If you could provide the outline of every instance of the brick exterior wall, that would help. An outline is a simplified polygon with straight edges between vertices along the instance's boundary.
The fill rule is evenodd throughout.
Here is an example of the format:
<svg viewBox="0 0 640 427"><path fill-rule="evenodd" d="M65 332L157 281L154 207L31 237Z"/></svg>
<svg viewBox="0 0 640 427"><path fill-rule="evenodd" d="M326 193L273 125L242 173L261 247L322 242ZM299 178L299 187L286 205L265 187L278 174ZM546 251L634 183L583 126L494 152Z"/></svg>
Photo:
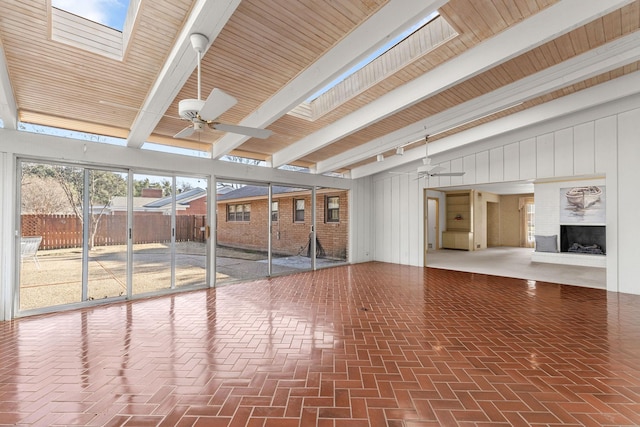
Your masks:
<svg viewBox="0 0 640 427"><path fill-rule="evenodd" d="M207 199L206 195L202 197L191 201L190 201L187 208L184 210L178 210L177 213L179 215L207 215L207 202L206 204Z"/></svg>
<svg viewBox="0 0 640 427"><path fill-rule="evenodd" d="M254 250L266 250L268 241L266 233L269 211L268 200L265 198L249 200L230 200L218 202L217 211L217 244L224 246ZM273 200L279 202L279 219L272 223L272 246L274 254L289 255L306 255L308 251L309 236L311 231L311 194L292 195L274 195ZM316 237L327 258L340 259L346 260L347 256L349 211L348 206L348 199L346 190L316 194ZM227 221L227 206L235 204L251 204L251 210L250 221ZM326 196L339 196L339 222L329 223L325 222ZM304 222L294 222L294 199L305 199L305 213Z"/></svg>

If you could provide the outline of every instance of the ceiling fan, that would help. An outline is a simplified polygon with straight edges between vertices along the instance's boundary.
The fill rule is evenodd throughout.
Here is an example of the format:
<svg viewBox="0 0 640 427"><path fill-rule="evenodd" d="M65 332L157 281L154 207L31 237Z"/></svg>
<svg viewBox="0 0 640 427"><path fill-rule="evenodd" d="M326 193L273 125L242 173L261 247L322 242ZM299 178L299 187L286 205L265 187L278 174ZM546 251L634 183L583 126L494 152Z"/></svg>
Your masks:
<svg viewBox="0 0 640 427"><path fill-rule="evenodd" d="M179 114L180 118L192 122L189 126L176 134L173 138L185 138L190 136L196 132L201 132L207 128L211 128L216 130L244 135L261 139L265 139L272 135L272 131L265 129L220 123L216 121L218 117L237 103L237 99L221 90L216 88L213 89L205 101L201 99L201 63L202 55L206 48L208 41L207 37L201 34L195 33L190 35L190 40L193 48L197 53L198 60L197 71L197 99L184 99L179 102Z"/></svg>
<svg viewBox="0 0 640 427"><path fill-rule="evenodd" d="M425 135L425 145L426 155L423 159L423 165L419 166L416 171L417 175L418 175L417 179L423 178L436 177L441 177L463 176L466 172L441 172L445 170L445 168L441 166L435 166L431 165L431 159L428 155L428 139L429 135Z"/></svg>

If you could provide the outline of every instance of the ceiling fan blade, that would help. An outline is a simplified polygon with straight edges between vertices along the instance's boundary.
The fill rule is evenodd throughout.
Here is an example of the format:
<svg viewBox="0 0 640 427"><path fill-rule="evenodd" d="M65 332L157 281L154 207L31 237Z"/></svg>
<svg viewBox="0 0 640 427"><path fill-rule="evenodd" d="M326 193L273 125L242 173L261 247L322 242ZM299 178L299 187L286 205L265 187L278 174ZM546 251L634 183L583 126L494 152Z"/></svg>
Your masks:
<svg viewBox="0 0 640 427"><path fill-rule="evenodd" d="M212 127L217 130L225 132L240 134L252 137L261 139L265 139L272 135L273 132L271 130L249 127L236 125L224 124L213 124Z"/></svg>
<svg viewBox="0 0 640 427"><path fill-rule="evenodd" d="M237 99L221 90L216 88L214 88L209 95L199 112L200 118L205 121L209 121L217 119L221 115L237 103Z"/></svg>
<svg viewBox="0 0 640 427"><path fill-rule="evenodd" d="M445 168L441 166L432 166L428 164L424 165L422 165L417 168L417 172L420 173L435 173L440 171L445 170Z"/></svg>
<svg viewBox="0 0 640 427"><path fill-rule="evenodd" d="M449 172L445 173L430 173L429 176L462 176L466 173L464 172Z"/></svg>
<svg viewBox="0 0 640 427"><path fill-rule="evenodd" d="M195 131L194 126L190 126L186 128L174 135L173 138L185 138L191 136Z"/></svg>

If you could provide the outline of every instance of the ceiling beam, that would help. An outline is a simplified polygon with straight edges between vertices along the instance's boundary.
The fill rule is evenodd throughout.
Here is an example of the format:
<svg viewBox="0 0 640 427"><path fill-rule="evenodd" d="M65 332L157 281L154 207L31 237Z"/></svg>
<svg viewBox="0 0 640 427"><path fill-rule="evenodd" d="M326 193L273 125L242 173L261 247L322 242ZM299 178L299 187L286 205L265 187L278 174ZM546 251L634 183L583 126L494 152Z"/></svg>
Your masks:
<svg viewBox="0 0 640 427"><path fill-rule="evenodd" d="M14 95L13 90L9 76L4 49L0 43L0 119L2 120L4 128L14 130L17 128L17 104Z"/></svg>
<svg viewBox="0 0 640 427"><path fill-rule="evenodd" d="M208 49L225 25L242 0L197 0L167 59L146 98L132 125L127 141L128 147L140 148L151 134L161 119L197 66L197 53L193 50L190 40L190 34L199 33L204 35L209 39Z"/></svg>
<svg viewBox="0 0 640 427"><path fill-rule="evenodd" d="M428 147L429 157L434 156L457 149L510 132L601 105L640 93L640 71L600 84L580 91L481 125L429 143ZM385 171L389 167L383 167L378 163L387 163L386 158L384 162L374 162L352 169L351 176L353 180ZM426 153L424 146L405 151L402 159L395 159L396 164L391 166L399 166L403 163L420 160Z"/></svg>
<svg viewBox="0 0 640 427"><path fill-rule="evenodd" d="M427 98L433 96L470 78L507 61L521 54L627 4L633 0L604 0L596 2L585 2L581 0L564 0L545 9L528 19L502 32L432 70L394 90L339 120L311 134L273 154L272 161L275 168L295 161L338 140Z"/></svg>
<svg viewBox="0 0 640 427"><path fill-rule="evenodd" d="M384 7L354 30L329 51L306 69L248 116L238 123L243 126L258 127L266 127L290 111L319 89L327 84L398 34L444 5L448 0L417 1L413 0L390 0ZM235 134L227 134L214 144L211 157L218 159L234 150L250 138Z"/></svg>
<svg viewBox="0 0 640 427"><path fill-rule="evenodd" d="M327 159L317 163L315 172L319 174L339 169L404 145L423 139L426 134L433 135L443 132L505 109L509 107L585 80L634 62L640 60L640 33L633 33L598 48L584 53L568 60L451 108Z"/></svg>

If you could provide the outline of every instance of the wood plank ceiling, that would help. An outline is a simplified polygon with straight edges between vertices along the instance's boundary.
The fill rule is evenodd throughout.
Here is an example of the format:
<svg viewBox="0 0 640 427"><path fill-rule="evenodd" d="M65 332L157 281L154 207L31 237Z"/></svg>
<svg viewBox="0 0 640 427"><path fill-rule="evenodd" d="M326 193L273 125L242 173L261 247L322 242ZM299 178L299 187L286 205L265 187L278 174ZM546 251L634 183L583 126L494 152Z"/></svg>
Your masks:
<svg viewBox="0 0 640 427"><path fill-rule="evenodd" d="M458 34L374 84L340 103L331 111L312 121L282 111L261 111L323 56L328 54L365 22L379 14L388 13L399 0L328 0L324 1L242 0L211 45L202 61L202 90L205 97L214 86L238 98L238 103L218 118L223 123L240 124L249 117L264 115L267 128L275 132L268 140L246 139L236 144L229 153L260 159L285 158L288 163L313 167L322 162L328 163L327 171L346 171L376 161L372 151L340 162L332 169L331 160L359 148L368 147L411 125L492 93L585 54L603 52L610 43L637 34L640 27L640 0L611 2L612 6L590 18L485 69L470 70L466 78L391 111L381 113L380 118L364 126L349 126L349 119L381 97L391 97L406 84L439 68L466 53L472 54L497 35L561 6L559 0L442 0L438 12ZM19 121L127 138L137 116L186 25L202 3L197 0L142 0L122 59L111 58L52 40L51 2L43 0L6 0L0 18L0 40ZM197 76L194 70L146 140L163 144L208 151L226 137L225 133L213 130L197 133L189 139L172 138L187 124L178 118L178 101L197 96ZM638 70L638 59L631 56L627 61L565 85L530 95L513 108L483 117L435 137L443 138L471 127L533 107ZM299 148L316 135L333 128L344 128L343 133L315 145ZM317 81L308 83L310 90L327 77L319 75ZM420 145L407 137L407 149ZM391 156L394 149L387 143L387 150L379 151ZM579 4L595 5L600 0L589 0ZM388 35L378 34L381 40Z"/></svg>

